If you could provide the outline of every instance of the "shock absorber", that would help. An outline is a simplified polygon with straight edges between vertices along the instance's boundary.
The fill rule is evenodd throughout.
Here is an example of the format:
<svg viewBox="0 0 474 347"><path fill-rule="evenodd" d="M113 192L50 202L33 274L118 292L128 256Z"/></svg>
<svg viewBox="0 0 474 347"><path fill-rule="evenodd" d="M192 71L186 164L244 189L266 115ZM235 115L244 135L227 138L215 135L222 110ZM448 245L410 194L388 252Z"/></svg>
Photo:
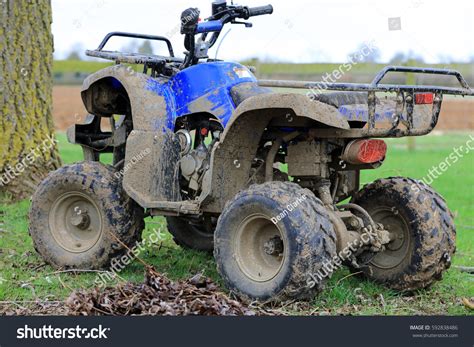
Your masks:
<svg viewBox="0 0 474 347"><path fill-rule="evenodd" d="M333 204L333 200L331 192L331 181L328 179L320 179L317 183L315 188L321 201L322 201L324 205L328 206L332 206Z"/></svg>

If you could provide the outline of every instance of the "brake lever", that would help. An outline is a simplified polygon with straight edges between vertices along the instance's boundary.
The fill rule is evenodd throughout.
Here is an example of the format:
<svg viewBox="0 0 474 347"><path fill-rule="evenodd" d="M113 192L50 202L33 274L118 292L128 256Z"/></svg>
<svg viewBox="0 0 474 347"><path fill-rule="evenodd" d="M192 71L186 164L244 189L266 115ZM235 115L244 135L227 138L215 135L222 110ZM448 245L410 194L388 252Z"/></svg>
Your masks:
<svg viewBox="0 0 474 347"><path fill-rule="evenodd" d="M246 28L252 28L253 26L253 24L249 22L241 22L233 20L231 23L232 24L241 24L245 25Z"/></svg>

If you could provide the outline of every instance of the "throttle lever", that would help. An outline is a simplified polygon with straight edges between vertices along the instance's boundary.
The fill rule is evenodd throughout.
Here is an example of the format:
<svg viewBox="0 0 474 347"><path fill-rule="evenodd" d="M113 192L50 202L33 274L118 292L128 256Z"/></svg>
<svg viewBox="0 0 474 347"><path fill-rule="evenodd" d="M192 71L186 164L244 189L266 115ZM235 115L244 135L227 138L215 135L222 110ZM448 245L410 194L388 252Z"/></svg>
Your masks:
<svg viewBox="0 0 474 347"><path fill-rule="evenodd" d="M230 23L232 24L240 24L245 25L246 28L252 28L253 26L253 24L249 22L245 22L235 21L235 20Z"/></svg>

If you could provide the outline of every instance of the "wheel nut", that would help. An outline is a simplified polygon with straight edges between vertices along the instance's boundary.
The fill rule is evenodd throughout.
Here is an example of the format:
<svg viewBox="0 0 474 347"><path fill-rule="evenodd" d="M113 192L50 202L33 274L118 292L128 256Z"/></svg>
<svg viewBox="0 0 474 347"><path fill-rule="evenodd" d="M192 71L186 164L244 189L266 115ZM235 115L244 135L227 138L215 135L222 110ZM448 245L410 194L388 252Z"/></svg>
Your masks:
<svg viewBox="0 0 474 347"><path fill-rule="evenodd" d="M350 221L350 226L353 228L358 229L360 226L359 221L355 218L351 218Z"/></svg>
<svg viewBox="0 0 474 347"><path fill-rule="evenodd" d="M90 217L86 214L81 214L79 215L75 215L71 218L70 223L74 226L78 228L83 230L88 228L90 224Z"/></svg>
<svg viewBox="0 0 474 347"><path fill-rule="evenodd" d="M263 247L266 254L275 256L280 254L283 253L283 242L280 237L276 236L265 242Z"/></svg>

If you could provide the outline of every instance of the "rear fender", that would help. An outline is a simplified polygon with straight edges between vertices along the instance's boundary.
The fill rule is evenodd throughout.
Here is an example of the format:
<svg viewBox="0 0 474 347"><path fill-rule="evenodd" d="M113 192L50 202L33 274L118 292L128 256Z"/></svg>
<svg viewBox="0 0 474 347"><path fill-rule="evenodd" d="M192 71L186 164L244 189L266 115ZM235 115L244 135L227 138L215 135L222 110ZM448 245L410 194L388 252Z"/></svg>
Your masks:
<svg viewBox="0 0 474 347"><path fill-rule="evenodd" d="M257 146L264 131L267 126L272 125L291 128L300 126L311 127L318 127L344 129L349 129L350 127L347 121L339 114L338 110L334 107L318 101L313 101L303 95L297 94L281 94L273 93L271 94L263 94L248 98L239 105L228 123L221 139L219 147L216 151L216 155L229 157L235 157L237 153L241 152L250 155L256 154Z"/></svg>
<svg viewBox="0 0 474 347"><path fill-rule="evenodd" d="M292 93L271 93L257 95L246 99L238 106L227 126L225 136L233 131L234 124L238 124L248 112L271 110L269 111L285 110L291 113L291 118L285 114L284 119L281 119L281 114L276 114L272 117L275 121L280 120L284 120L284 126L290 127L294 126L293 121L297 121L301 119L305 119L314 121L326 127L342 129L349 129L350 127L348 123L335 107L319 101L312 100L305 95Z"/></svg>

